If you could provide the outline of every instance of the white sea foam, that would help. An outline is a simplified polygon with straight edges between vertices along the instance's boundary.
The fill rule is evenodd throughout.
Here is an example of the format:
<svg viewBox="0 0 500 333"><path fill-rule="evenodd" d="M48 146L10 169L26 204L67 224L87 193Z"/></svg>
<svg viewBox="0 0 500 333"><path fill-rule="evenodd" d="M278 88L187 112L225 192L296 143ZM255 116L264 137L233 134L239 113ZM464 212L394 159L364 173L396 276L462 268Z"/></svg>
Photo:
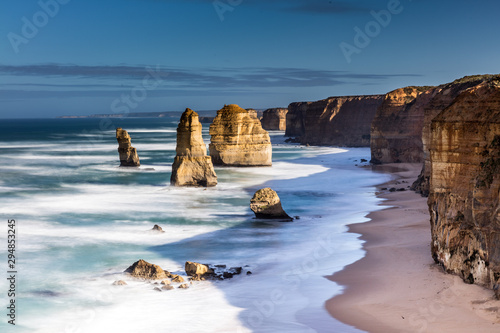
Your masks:
<svg viewBox="0 0 500 333"><path fill-rule="evenodd" d="M347 150L323 147L273 146L285 153L291 153L290 159L277 161L270 168L215 168L220 178L217 187L207 189L170 187L168 178L155 186L137 182L135 177L146 172L153 174L171 172L171 164L153 165L143 164L141 168L117 168L116 144L97 142L86 147L91 154L83 157L73 153L68 140L49 146L29 146L25 154L1 155L9 159L10 169L4 164L0 169L40 176L72 175L80 181L21 196L3 197L0 214L18 217L25 266L20 266L33 275L29 280L30 293L39 290L57 291L54 297L38 297L47 305L40 309L37 304L23 308L26 324L30 331L45 332L71 331L90 332L117 331L250 332L289 332L328 331L356 332L350 328L337 322L326 313L323 304L326 299L341 291L339 287L323 278L362 256L361 244L354 234L344 234L346 224L364 222L367 211L375 209L378 202L371 186L386 177L353 167L353 160L369 155L369 150ZM208 251L213 262L242 266L248 263L253 274L218 283L204 282L194 284L190 289L156 293L151 284L131 280L121 274L125 267L141 257L170 270L183 271L182 262L170 258L168 252L182 247L185 241L194 246L193 253L202 260L206 254L203 244L215 244ZM282 195L283 205L289 214L302 217L293 223L249 222L252 217L248 204L253 188L269 185ZM133 145L140 151L164 150L173 153L174 142L139 142L133 138ZM36 163L56 164L68 158L64 153L69 153L75 160L74 168L40 168ZM103 184L103 177L123 177L121 184ZM110 285L116 279L126 279L129 285L122 288ZM166 233L155 233L148 230L158 222ZM222 251L217 249L217 242L236 244ZM281 292L286 299L275 302L270 298ZM129 133L140 133L140 129L130 128ZM279 133L270 133L274 139L279 139ZM40 152L56 154L43 156ZM32 190L32 186L23 186L27 190ZM204 126L205 137L209 126ZM171 134L175 129L164 129ZM169 245L166 250L157 250Z"/></svg>

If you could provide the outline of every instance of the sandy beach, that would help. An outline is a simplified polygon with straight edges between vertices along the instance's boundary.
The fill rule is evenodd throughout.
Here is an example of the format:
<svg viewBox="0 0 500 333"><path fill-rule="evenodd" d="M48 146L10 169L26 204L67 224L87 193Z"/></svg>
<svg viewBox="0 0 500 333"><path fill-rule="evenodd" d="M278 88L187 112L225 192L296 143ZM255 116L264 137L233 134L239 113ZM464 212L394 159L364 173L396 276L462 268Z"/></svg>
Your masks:
<svg viewBox="0 0 500 333"><path fill-rule="evenodd" d="M381 188L407 188L416 178L422 165L410 164L393 164L374 167L376 171L394 173L394 180L378 187L380 197L388 200L383 205L389 207L369 214L370 222L351 225L348 231L361 234L360 239L364 240L365 257L330 277L331 280L345 287L344 293L329 300L325 305L332 316L345 323L368 332L500 332L500 301L495 299L492 291L479 286L466 284L458 277L446 273L431 259L429 217L425 198L409 190L405 191L390 192Z"/></svg>

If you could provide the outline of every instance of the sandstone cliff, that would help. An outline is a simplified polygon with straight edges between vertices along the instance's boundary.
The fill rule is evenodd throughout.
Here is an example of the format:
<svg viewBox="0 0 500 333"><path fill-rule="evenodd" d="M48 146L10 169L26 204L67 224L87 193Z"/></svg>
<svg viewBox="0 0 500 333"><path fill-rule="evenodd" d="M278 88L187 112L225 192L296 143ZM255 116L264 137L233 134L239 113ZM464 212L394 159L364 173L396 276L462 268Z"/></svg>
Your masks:
<svg viewBox="0 0 500 333"><path fill-rule="evenodd" d="M428 102L425 105L423 109L424 113L424 119L422 133L422 142L424 158L424 165L421 173L417 181L413 184L412 189L425 196L429 194L430 163L429 146L431 135L431 122L436 116L451 104L458 95L467 89L478 85L482 83L494 80L500 78L500 75L477 75L475 76L468 76L454 81L450 83L444 84L431 89L427 93Z"/></svg>
<svg viewBox="0 0 500 333"><path fill-rule="evenodd" d="M366 147L370 146L370 135L371 123L378 107L383 102L384 95L371 95L369 96L359 96L333 97L315 102L305 102L291 103L288 108L288 112L286 118L286 131L285 136L296 137L300 137L300 144L345 146L356 147Z"/></svg>
<svg viewBox="0 0 500 333"><path fill-rule="evenodd" d="M207 155L206 146L202 137L202 127L197 113L190 109L187 109L182 115L177 130L177 137L176 156L172 167L171 184L175 186L215 186L217 183L217 177L214 170L211 157Z"/></svg>
<svg viewBox="0 0 500 333"><path fill-rule="evenodd" d="M429 159L430 191L428 202L431 215L432 247L432 254L435 261L443 265L446 270L459 275L467 282L479 284L497 289L497 297L500 280L500 205L499 201L500 187L500 80L490 79L460 93L450 106L436 116L429 127L429 137L427 144L430 149ZM449 95L454 95L458 87L448 87L449 92L434 101L432 111L446 103Z"/></svg>
<svg viewBox="0 0 500 333"><path fill-rule="evenodd" d="M116 128L116 138L119 145L118 149L120 161L121 162L120 166L127 167L136 167L140 166L140 163L136 148L131 146L131 138L127 132L121 128Z"/></svg>
<svg viewBox="0 0 500 333"><path fill-rule="evenodd" d="M209 148L214 165L237 166L268 166L272 165L272 149L269 134L261 126L259 119L249 114L247 110L243 109L236 105L226 105L219 111L210 128L211 141Z"/></svg>
<svg viewBox="0 0 500 333"><path fill-rule="evenodd" d="M424 107L429 101L431 95L429 91L430 87L406 87L392 91L385 95L384 100L378 108L372 123L370 144L371 150L371 162L376 164L385 163L419 163L423 161L422 131L424 120Z"/></svg>
<svg viewBox="0 0 500 333"><path fill-rule="evenodd" d="M286 116L289 110L285 108L272 108L264 111L261 121L262 127L266 130L282 130L282 131L286 129Z"/></svg>

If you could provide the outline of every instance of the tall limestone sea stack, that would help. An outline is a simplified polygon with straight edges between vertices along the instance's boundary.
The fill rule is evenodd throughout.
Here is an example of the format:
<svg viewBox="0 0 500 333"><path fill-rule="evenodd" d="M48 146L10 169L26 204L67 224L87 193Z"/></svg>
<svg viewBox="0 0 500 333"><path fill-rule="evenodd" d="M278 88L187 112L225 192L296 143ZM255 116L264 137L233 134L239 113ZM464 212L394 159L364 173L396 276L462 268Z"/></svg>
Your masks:
<svg viewBox="0 0 500 333"><path fill-rule="evenodd" d="M263 129L258 118L249 114L247 110L240 108L237 104L225 105L218 113L210 127L211 142L209 146L210 153L214 165L233 166L272 166L272 148L270 138L268 132Z"/></svg>
<svg viewBox="0 0 500 333"><path fill-rule="evenodd" d="M430 192L428 203L431 215L432 253L434 260L443 265L448 272L457 274L470 283L475 283L496 289L497 297L500 296L500 206L499 198L500 190L500 79L486 81L469 89L462 91L450 106L436 116L429 127L429 153Z"/></svg>
<svg viewBox="0 0 500 333"><path fill-rule="evenodd" d="M206 146L202 137L202 126L199 120L199 115L188 107L182 115L177 130L177 137L176 156L172 167L171 184L175 186L201 186L208 187L217 185L217 177L214 170L211 157L207 155Z"/></svg>
<svg viewBox="0 0 500 333"><path fill-rule="evenodd" d="M140 163L136 148L131 146L131 138L127 132L121 128L116 128L116 138L119 145L118 149L120 161L121 162L120 166L125 167L139 167Z"/></svg>

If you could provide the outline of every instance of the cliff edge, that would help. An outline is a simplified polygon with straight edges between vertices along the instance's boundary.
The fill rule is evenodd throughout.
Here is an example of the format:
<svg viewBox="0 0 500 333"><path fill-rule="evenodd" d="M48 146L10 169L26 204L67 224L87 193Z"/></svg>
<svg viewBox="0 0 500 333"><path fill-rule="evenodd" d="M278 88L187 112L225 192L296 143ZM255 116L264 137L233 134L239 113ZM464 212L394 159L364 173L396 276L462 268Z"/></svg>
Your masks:
<svg viewBox="0 0 500 333"><path fill-rule="evenodd" d="M500 205L499 201L500 183L500 79L489 79L480 84L461 92L451 104L434 118L429 127L429 183L430 194L428 200L429 211L431 215L432 253L434 260L442 265L448 272L460 275L467 283L475 283L498 290L500 281ZM439 98L444 103L448 99Z"/></svg>

